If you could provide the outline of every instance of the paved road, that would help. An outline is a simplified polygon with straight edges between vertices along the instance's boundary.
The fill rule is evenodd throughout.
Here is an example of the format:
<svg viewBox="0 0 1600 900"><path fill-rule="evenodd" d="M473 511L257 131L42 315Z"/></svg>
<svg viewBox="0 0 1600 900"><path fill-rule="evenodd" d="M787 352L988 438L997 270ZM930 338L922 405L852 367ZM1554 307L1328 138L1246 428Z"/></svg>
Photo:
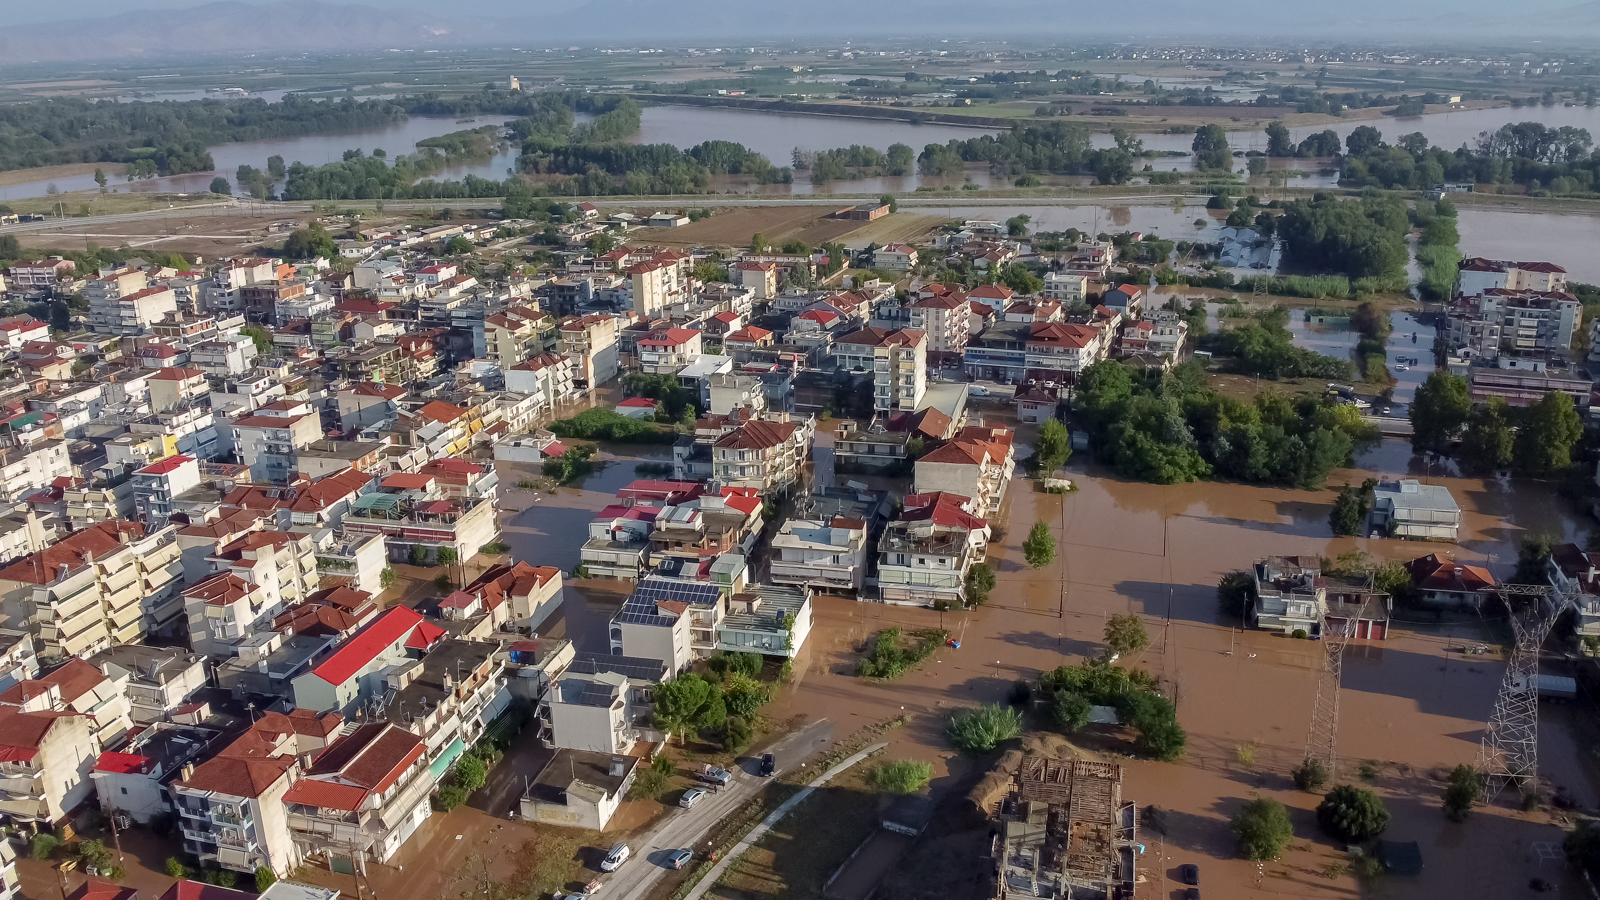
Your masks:
<svg viewBox="0 0 1600 900"><path fill-rule="evenodd" d="M868 747L851 756L832 767L772 812L707 873L686 896L684 900L699 900L720 878L727 867L753 846L779 821L807 797L815 789L824 785L837 775L876 752L886 747L888 743L879 743Z"/></svg>
<svg viewBox="0 0 1600 900"><path fill-rule="evenodd" d="M642 900L667 870L663 860L671 850L694 847L699 855L705 853L704 842L707 834L716 823L740 810L763 785L765 780L756 775L757 759L744 760L746 765L734 773L734 781L719 793L707 795L691 810L672 810L650 835L632 843L633 857L606 881L602 894L608 900ZM822 718L785 738L766 750L775 754L780 773L793 767L820 749L832 738L833 724Z"/></svg>

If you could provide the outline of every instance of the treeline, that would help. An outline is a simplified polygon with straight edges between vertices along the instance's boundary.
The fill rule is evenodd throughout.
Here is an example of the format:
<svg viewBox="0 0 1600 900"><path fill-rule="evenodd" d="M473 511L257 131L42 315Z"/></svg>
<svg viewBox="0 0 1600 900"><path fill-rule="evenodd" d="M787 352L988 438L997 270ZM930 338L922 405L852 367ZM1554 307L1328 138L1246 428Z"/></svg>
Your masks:
<svg viewBox="0 0 1600 900"><path fill-rule="evenodd" d="M1456 209L1446 198L1433 203L1419 202L1411 214L1414 222L1421 230L1416 251L1416 258L1423 268L1423 276L1417 288L1424 299L1439 302L1447 301L1452 294L1459 264L1463 258L1458 246L1459 240Z"/></svg>
<svg viewBox="0 0 1600 900"><path fill-rule="evenodd" d="M1322 192L1307 200L1297 200L1285 205L1278 223L1279 234L1286 241L1288 254L1298 263L1308 268L1331 272L1341 272L1353 278L1403 276L1409 253L1406 238L1411 226L1406 203L1395 197L1371 196L1342 200L1330 193Z"/></svg>
<svg viewBox="0 0 1600 900"><path fill-rule="evenodd" d="M1481 475L1510 468L1524 475L1545 476L1564 472L1574 464L1574 452L1584 435L1584 422L1569 394L1553 391L1526 408L1512 408L1503 398L1493 397L1476 406L1472 401L1468 379L1437 370L1417 390L1408 411L1413 427L1412 445L1415 451L1455 456L1465 472Z"/></svg>
<svg viewBox="0 0 1600 900"><path fill-rule="evenodd" d="M1029 174L1092 174L1103 184L1123 183L1131 176L1133 159L1136 154L1131 144L1103 150L1092 148L1089 129L1073 123L1055 121L1042 123L1018 123L1008 132L962 140L953 139L945 144L928 144L917 158L920 174L937 176L958 175L966 162L987 162L993 176L1006 178Z"/></svg>
<svg viewBox="0 0 1600 900"><path fill-rule="evenodd" d="M1281 305L1254 315L1249 322L1220 332L1207 340L1212 352L1236 358L1240 370L1246 374L1279 378L1310 378L1344 379L1350 376L1352 369L1351 361L1320 354L1293 344L1293 335L1287 328L1291 313L1288 307Z"/></svg>
<svg viewBox="0 0 1600 900"><path fill-rule="evenodd" d="M469 199L504 197L513 189L509 183L471 176L459 181L443 181L420 180L434 170L429 163L420 168L412 157L402 156L395 159L392 166L382 157L364 155L358 150L347 152L344 161L311 167L298 162L288 165L282 199L292 201L317 200L448 199Z"/></svg>
<svg viewBox="0 0 1600 900"><path fill-rule="evenodd" d="M1595 154L1591 134L1585 129L1566 126L1552 128L1537 122L1520 122L1481 133L1474 146L1448 151L1432 145L1421 132L1403 135L1392 145L1383 141L1381 132L1369 125L1356 128L1345 140L1345 154L1341 161L1341 186L1374 186L1393 189L1426 189L1445 182L1525 185L1530 193L1587 194L1596 192L1600 179L1600 155Z"/></svg>
<svg viewBox="0 0 1600 900"><path fill-rule="evenodd" d="M1221 395L1206 387L1204 370L1190 362L1167 372L1133 368L1108 359L1086 368L1079 386L1077 408L1088 427L1095 455L1126 477L1163 484L1187 482L1222 475L1249 482L1282 484L1308 489L1321 488L1332 468L1351 464L1356 446L1377 441L1376 429L1364 423L1354 407L1337 405L1315 398L1290 399L1274 393L1262 393L1249 403Z"/></svg>
<svg viewBox="0 0 1600 900"><path fill-rule="evenodd" d="M913 174L915 164L915 151L905 143L894 143L884 152L868 146L858 145L817 152L795 148L792 154L793 170L809 171L812 183L820 183L881 175L900 176Z"/></svg>

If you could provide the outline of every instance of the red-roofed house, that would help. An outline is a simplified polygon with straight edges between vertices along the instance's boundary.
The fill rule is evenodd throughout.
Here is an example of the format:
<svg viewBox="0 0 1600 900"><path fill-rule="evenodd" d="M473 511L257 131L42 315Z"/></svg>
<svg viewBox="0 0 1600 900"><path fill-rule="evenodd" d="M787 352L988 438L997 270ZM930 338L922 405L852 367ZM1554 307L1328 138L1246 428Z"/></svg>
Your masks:
<svg viewBox="0 0 1600 900"><path fill-rule="evenodd" d="M252 481L285 483L293 472L298 472L297 453L322 437L320 415L308 402L280 400L262 406L250 415L232 421L235 445L241 463L250 467Z"/></svg>
<svg viewBox="0 0 1600 900"><path fill-rule="evenodd" d="M647 374L675 374L702 352L701 332L682 328L670 328L652 334L638 341L640 366Z"/></svg>
<svg viewBox="0 0 1600 900"><path fill-rule="evenodd" d="M702 328L704 335L714 339L719 339L729 333L738 330L746 324L745 317L740 313L733 311L724 311L711 316L703 323Z"/></svg>
<svg viewBox="0 0 1600 900"><path fill-rule="evenodd" d="M772 300L778 293L778 267L775 263L766 261L743 261L734 264L729 270L730 278L734 284L751 289L753 300L762 301Z"/></svg>
<svg viewBox="0 0 1600 900"><path fill-rule="evenodd" d="M997 513L1015 467L1011 432L1005 429L969 426L944 445L926 454L915 462L914 491L918 493L949 493L972 499L974 509L986 515Z"/></svg>
<svg viewBox="0 0 1600 900"><path fill-rule="evenodd" d="M508 369L531 357L548 352L556 345L558 334L558 320L548 313L533 307L514 306L484 319L486 356L504 369Z"/></svg>
<svg viewBox="0 0 1600 900"><path fill-rule="evenodd" d="M91 877L67 896L65 900L137 900L138 895L137 889L116 884Z"/></svg>
<svg viewBox="0 0 1600 900"><path fill-rule="evenodd" d="M332 743L283 796L288 808L288 824L297 842L310 853L329 852L342 857L356 852L363 862L386 862L429 815L429 796L434 786L426 747L420 738L387 721L367 723Z"/></svg>
<svg viewBox="0 0 1600 900"><path fill-rule="evenodd" d="M114 680L83 659L72 657L64 664L40 678L21 681L0 693L0 707L11 707L23 712L72 711L87 716L98 745L112 745L119 741L132 726L126 672Z"/></svg>
<svg viewBox="0 0 1600 900"><path fill-rule="evenodd" d="M1500 289L1551 292L1567 292L1567 271L1560 266L1546 262L1522 262L1471 257L1459 262L1455 291L1457 297L1468 297L1478 295L1490 289Z"/></svg>
<svg viewBox="0 0 1600 900"><path fill-rule="evenodd" d="M873 267L893 271L908 271L916 265L918 260L918 251L910 245L901 243L889 243L875 251L873 258Z"/></svg>
<svg viewBox="0 0 1600 900"><path fill-rule="evenodd" d="M499 564L491 567L463 591L478 598L497 624L510 621L520 628L536 630L548 616L561 605L563 593L563 577L560 569L548 566L533 566L522 560L510 566Z"/></svg>
<svg viewBox="0 0 1600 900"><path fill-rule="evenodd" d="M49 325L30 316L15 316L0 319L0 342L14 350L20 350L24 344L30 341L47 341L49 337Z"/></svg>
<svg viewBox="0 0 1600 900"><path fill-rule="evenodd" d="M653 420L657 407L657 401L642 397L624 399L613 408L620 414L632 418L647 420Z"/></svg>
<svg viewBox="0 0 1600 900"><path fill-rule="evenodd" d="M337 648L327 659L292 682L296 707L318 711L331 710L349 714L361 701L374 696L381 696L388 687L382 673L393 664L418 657L444 635L443 629L425 621L421 615L406 607L397 606L390 608Z"/></svg>
<svg viewBox="0 0 1600 900"><path fill-rule="evenodd" d="M773 332L753 325L748 325L738 330L731 332L724 336L723 343L724 352L730 355L735 355L741 351L769 348L774 344Z"/></svg>
<svg viewBox="0 0 1600 900"><path fill-rule="evenodd" d="M247 891L180 878L160 896L160 900L253 900L257 895Z"/></svg>
<svg viewBox="0 0 1600 900"><path fill-rule="evenodd" d="M1096 326L1064 322L1034 322L1029 327L1025 341L1026 353L1025 369L1058 370L1073 377L1089 366L1107 357L1111 346L1110 331Z"/></svg>
<svg viewBox="0 0 1600 900"><path fill-rule="evenodd" d="M966 579L971 566L984 561L991 531L978 506L968 496L939 492L907 495L901 517L888 525L878 544L879 594L884 602L912 605L932 605L942 603L958 609L967 603Z"/></svg>
<svg viewBox="0 0 1600 900"><path fill-rule="evenodd" d="M765 492L783 487L793 482L809 455L815 432L815 420L809 419L786 422L751 420L732 426L712 443L713 468L716 481L725 486L756 489Z"/></svg>

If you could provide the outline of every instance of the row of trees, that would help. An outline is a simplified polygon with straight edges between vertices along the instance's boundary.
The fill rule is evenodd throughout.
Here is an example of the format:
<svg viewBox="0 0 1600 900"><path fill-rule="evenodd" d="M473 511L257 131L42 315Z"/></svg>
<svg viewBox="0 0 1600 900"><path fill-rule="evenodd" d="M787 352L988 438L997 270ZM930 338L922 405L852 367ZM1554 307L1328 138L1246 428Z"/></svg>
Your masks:
<svg viewBox="0 0 1600 900"><path fill-rule="evenodd" d="M1353 278L1402 275L1409 257L1407 239L1412 224L1405 203L1397 198L1373 194L1353 199L1343 199L1322 191L1309 200L1296 200L1285 205L1278 227L1291 257L1303 266L1318 271L1341 272Z"/></svg>
<svg viewBox="0 0 1600 900"><path fill-rule="evenodd" d="M1243 481L1285 484L1308 489L1321 487L1331 469L1350 464L1356 445L1376 440L1376 430L1362 422L1353 407L1340 406L1314 398L1289 399L1273 393L1262 393L1249 404L1207 389L1203 370L1191 363L1165 373L1133 369L1117 361L1106 360L1087 368L1080 382L1078 408L1089 431L1096 455L1126 477L1165 484L1193 481L1220 473Z"/></svg>
<svg viewBox="0 0 1600 900"><path fill-rule="evenodd" d="M945 144L927 144L918 157L918 171L923 175L942 176L960 175L966 162L986 162L995 177L1010 178L1030 174L1094 175L1102 184L1122 183L1132 176L1134 157L1143 149L1131 135L1115 148L1095 149L1091 143L1089 130L1084 126L1062 121L1040 123L1017 123L1010 131L994 136L987 135L962 141L954 139Z"/></svg>
<svg viewBox="0 0 1600 900"><path fill-rule="evenodd" d="M1592 193L1600 176L1600 157L1595 156L1591 134L1585 129L1568 126L1550 127L1538 122L1509 123L1496 130L1481 133L1473 146L1447 150L1431 145L1426 135L1416 131L1402 136L1392 145L1383 141L1381 132L1371 126L1359 126L1345 139L1346 154L1341 161L1341 184L1349 186L1376 186L1394 189L1426 189L1442 182L1514 183L1527 185L1532 191L1547 189L1555 193Z"/></svg>
<svg viewBox="0 0 1600 900"><path fill-rule="evenodd" d="M1465 472L1484 474L1509 468L1526 475L1541 476L1560 472L1572 466L1573 453L1584 433L1583 421L1569 395L1553 391L1526 408L1513 408L1502 398L1492 397L1482 404L1473 404L1467 379L1438 369L1418 388L1408 411L1413 428L1412 445L1416 451L1455 456Z"/></svg>

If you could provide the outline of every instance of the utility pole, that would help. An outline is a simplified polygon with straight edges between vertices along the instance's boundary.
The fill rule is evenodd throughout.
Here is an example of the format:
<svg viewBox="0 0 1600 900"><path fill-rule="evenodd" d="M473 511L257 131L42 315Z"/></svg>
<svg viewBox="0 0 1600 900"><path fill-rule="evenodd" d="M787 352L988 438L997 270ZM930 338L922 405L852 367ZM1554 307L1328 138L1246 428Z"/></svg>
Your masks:
<svg viewBox="0 0 1600 900"><path fill-rule="evenodd" d="M117 858L119 863L124 862L124 856L122 847L120 841L120 831L117 824L118 811L113 806L110 811L110 817L114 840L117 851Z"/></svg>

